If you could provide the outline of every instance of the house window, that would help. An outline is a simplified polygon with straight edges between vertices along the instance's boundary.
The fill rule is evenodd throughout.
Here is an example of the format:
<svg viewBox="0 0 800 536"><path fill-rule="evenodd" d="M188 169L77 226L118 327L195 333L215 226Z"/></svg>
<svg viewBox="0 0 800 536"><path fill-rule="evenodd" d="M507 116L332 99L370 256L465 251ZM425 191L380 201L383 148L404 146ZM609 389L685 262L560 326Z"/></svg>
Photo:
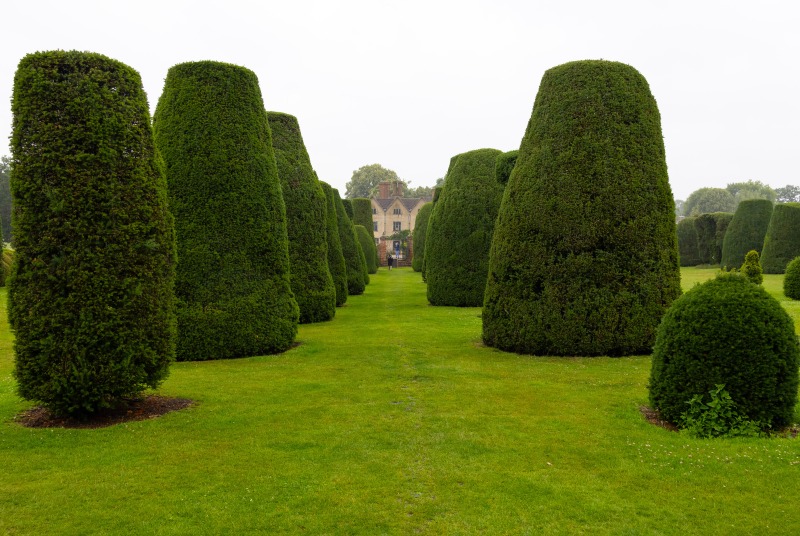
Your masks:
<svg viewBox="0 0 800 536"><path fill-rule="evenodd" d="M378 223L377 221L373 221L373 231L376 232L378 231Z"/></svg>
<svg viewBox="0 0 800 536"><path fill-rule="evenodd" d="M393 210L393 214L395 215L399 215L402 214L402 210L399 208L394 208Z"/></svg>
<svg viewBox="0 0 800 536"><path fill-rule="evenodd" d="M396 232L401 230L401 223L400 221L397 221L393 222L393 231L395 231Z"/></svg>
<svg viewBox="0 0 800 536"><path fill-rule="evenodd" d="M372 213L375 214L377 214L377 209L373 207L372 209Z"/></svg>

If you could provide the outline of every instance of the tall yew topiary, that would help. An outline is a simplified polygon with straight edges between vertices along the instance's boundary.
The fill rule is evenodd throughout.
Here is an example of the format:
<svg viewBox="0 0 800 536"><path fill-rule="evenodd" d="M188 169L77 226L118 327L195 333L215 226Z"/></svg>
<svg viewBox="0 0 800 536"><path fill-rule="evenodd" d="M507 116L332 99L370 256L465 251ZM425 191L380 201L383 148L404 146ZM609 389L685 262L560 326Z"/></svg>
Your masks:
<svg viewBox="0 0 800 536"><path fill-rule="evenodd" d="M377 252L372 234L362 225L356 224L354 228L358 242L364 255L367 269L367 273L370 273L370 266L377 266Z"/></svg>
<svg viewBox="0 0 800 536"><path fill-rule="evenodd" d="M175 351L174 281L175 237L172 217L168 209L165 176L154 146L148 105L138 72L119 62L95 53L54 51L31 54L21 60L14 81L11 185L14 205L15 268L9 283L9 319L15 334L15 370L20 397L40 402L59 414L84 415L117 405L123 399L157 386L166 376Z"/></svg>
<svg viewBox="0 0 800 536"><path fill-rule="evenodd" d="M721 263L723 267L731 268L739 266L744 262L746 254L752 250L761 253L765 237L773 209L773 203L766 199L749 199L740 202L726 231L723 241Z"/></svg>
<svg viewBox="0 0 800 536"><path fill-rule="evenodd" d="M512 151L506 152L498 155L496 162L496 180L505 187L509 179L517 160L519 152L517 149Z"/></svg>
<svg viewBox="0 0 800 536"><path fill-rule="evenodd" d="M695 225L695 217L686 217L678 223L676 228L680 262L680 266L696 266L702 263L699 256L697 231Z"/></svg>
<svg viewBox="0 0 800 536"><path fill-rule="evenodd" d="M312 167L302 137L297 119L293 116L277 112L267 112L272 138L272 146L274 151L286 209L291 286L300 311L299 323L319 322L332 319L335 315L336 291L328 265L326 208L327 200Z"/></svg>
<svg viewBox="0 0 800 536"><path fill-rule="evenodd" d="M514 170L506 187L494 235L483 313L483 339L488 345L511 351L540 355L625 355L650 352L661 316L681 292L673 198L669 184L658 108L645 79L631 66L609 61L577 61L552 68L544 74Z"/></svg>
<svg viewBox="0 0 800 536"><path fill-rule="evenodd" d="M417 214L413 234L413 242L414 252L412 262L412 269L416 272L421 272L425 253L425 242L427 229L431 212L433 205L432 201L422 205Z"/></svg>
<svg viewBox="0 0 800 536"><path fill-rule="evenodd" d="M779 274L784 273L786 266L791 260L800 255L800 203L787 203L775 205L764 241L761 259L763 271L768 274Z"/></svg>
<svg viewBox="0 0 800 536"><path fill-rule="evenodd" d="M332 189L338 220L338 230L347 272L348 295L359 295L363 293L368 282L368 275L366 265L366 259L357 237L353 223L346 213L342 200L337 189Z"/></svg>
<svg viewBox="0 0 800 536"><path fill-rule="evenodd" d="M488 256L503 188L495 179L495 163L500 151L493 149L480 149L458 155L446 178L446 185L433 209L435 216L429 222L429 234L426 240L426 266L427 296L431 305L456 306L478 306L482 303L488 267Z"/></svg>
<svg viewBox="0 0 800 536"><path fill-rule="evenodd" d="M363 226L371 239L369 244L362 243L367 263L368 274L373 274L377 273L379 263L377 247L374 239L372 205L371 200L367 198L354 198L350 200L353 208L353 220L354 224Z"/></svg>
<svg viewBox="0 0 800 536"><path fill-rule="evenodd" d="M721 263L724 239L728 227L733 217L733 213L722 212L701 214L695 218L694 223L697 234L698 248L698 254L702 264L712 264L716 265Z"/></svg>
<svg viewBox="0 0 800 536"><path fill-rule="evenodd" d="M179 261L176 278L176 293L178 301L178 337L177 356L179 360L206 360L276 353L288 349L296 336L299 312L290 285L286 217L266 113L256 75L246 68L219 62L204 61L179 64L169 69L154 117L155 140L166 164L169 195L176 222Z"/></svg>
<svg viewBox="0 0 800 536"><path fill-rule="evenodd" d="M336 202L332 187L327 183L320 181L320 183L326 196L327 203L326 208L326 233L328 248L328 264L334 283L336 294L336 306L341 307L346 303L348 295L348 284L347 267L343 253L341 241L339 235L339 225L338 214L336 208Z"/></svg>

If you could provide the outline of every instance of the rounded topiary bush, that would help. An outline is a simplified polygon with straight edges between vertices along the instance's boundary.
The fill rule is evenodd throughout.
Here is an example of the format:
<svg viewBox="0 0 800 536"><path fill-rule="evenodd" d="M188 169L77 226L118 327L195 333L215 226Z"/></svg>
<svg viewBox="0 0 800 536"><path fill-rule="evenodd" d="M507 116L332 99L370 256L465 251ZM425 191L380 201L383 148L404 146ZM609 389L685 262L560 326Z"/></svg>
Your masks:
<svg viewBox="0 0 800 536"><path fill-rule="evenodd" d="M795 300L800 300L800 256L794 258L786 267L783 285L784 294L788 297Z"/></svg>
<svg viewBox="0 0 800 536"><path fill-rule="evenodd" d="M353 208L353 221L354 225L362 225L371 239L370 244L362 243L362 247L367 261L368 274L373 274L377 273L379 263L377 247L374 240L372 204L371 200L367 198L354 198L350 200Z"/></svg>
<svg viewBox="0 0 800 536"><path fill-rule="evenodd" d="M169 69L154 117L155 140L166 166L170 205L175 216L179 259L176 277L178 328L177 356L179 360L201 360L242 357L282 352L289 348L296 336L299 313L291 288L285 208L266 113L256 75L246 68L220 62L205 61L180 64Z"/></svg>
<svg viewBox="0 0 800 536"><path fill-rule="evenodd" d="M761 253L765 237L773 211L773 203L766 199L748 199L740 202L724 235L721 262L722 266L728 268L738 267L744 262L746 254L752 250Z"/></svg>
<svg viewBox="0 0 800 536"><path fill-rule="evenodd" d="M57 51L31 54L21 60L14 81L11 185L14 207L15 262L9 282L9 319L15 334L15 375L21 397L41 402L57 413L80 415L115 406L120 400L157 386L166 376L175 351L174 283L175 236L172 216L168 209L165 176L153 142L149 110L139 74L130 67L99 54Z"/></svg>
<svg viewBox="0 0 800 536"><path fill-rule="evenodd" d="M274 112L267 112L272 138L272 146L274 151L286 209L291 286L300 311L299 323L321 322L332 319L335 315L336 299L336 290L328 267L326 231L327 227L326 214L327 199L314 172L304 144L297 119L289 114Z"/></svg>
<svg viewBox="0 0 800 536"><path fill-rule="evenodd" d="M415 224L413 234L412 233L414 250L412 262L412 269L416 272L422 272L425 250L425 242L428 224L433 204L431 201L422 205L419 210L415 219Z"/></svg>
<svg viewBox="0 0 800 536"><path fill-rule="evenodd" d="M740 269L740 273L753 283L759 285L763 282L763 271L760 263L758 251L752 250L746 254L745 259Z"/></svg>
<svg viewBox="0 0 800 536"><path fill-rule="evenodd" d="M509 179L517 160L519 152L517 149L512 151L506 152L498 155L496 162L496 180L505 187Z"/></svg>
<svg viewBox="0 0 800 536"><path fill-rule="evenodd" d="M775 205L764 241L761 258L762 268L766 274L779 274L784 273L786 265L793 259L800 255L800 203L787 203Z"/></svg>
<svg viewBox="0 0 800 536"><path fill-rule="evenodd" d="M668 179L659 111L644 77L628 65L605 61L579 61L552 68L544 74L517 160L504 193L493 239L483 312L483 339L488 346L534 355L626 355L650 352L661 317L681 291L674 203Z"/></svg>
<svg viewBox="0 0 800 536"><path fill-rule="evenodd" d="M339 235L339 231L338 214L336 208L336 200L332 188L328 183L319 181L327 200L326 211L326 234L328 249L328 266L333 279L336 293L336 306L341 307L346 303L348 295L348 283L347 266L345 260Z"/></svg>
<svg viewBox="0 0 800 536"><path fill-rule="evenodd" d="M357 237L353 222L347 214L338 190L334 188L332 192L336 209L338 231L346 267L348 291L350 295L362 295L369 281L365 256Z"/></svg>
<svg viewBox="0 0 800 536"><path fill-rule="evenodd" d="M676 228L678 240L679 257L681 266L696 266L702 263L699 256L697 234L694 217L686 217L678 223Z"/></svg>
<svg viewBox="0 0 800 536"><path fill-rule="evenodd" d="M665 315L659 328L653 353L649 389L650 403L668 421L677 423L687 408L687 402L696 395L704 395L719 384L723 384L741 413L751 420L776 428L791 423L797 398L799 349L793 321L777 301L761 287L753 284L740 274L721 274L714 279L694 287L677 300Z"/></svg>
<svg viewBox="0 0 800 536"><path fill-rule="evenodd" d="M427 296L431 305L476 307L482 304L488 266L488 256L503 188L495 179L495 163L500 151L493 149L480 149L458 155L446 178L446 185L434 207L435 217L429 220L429 234L425 242Z"/></svg>

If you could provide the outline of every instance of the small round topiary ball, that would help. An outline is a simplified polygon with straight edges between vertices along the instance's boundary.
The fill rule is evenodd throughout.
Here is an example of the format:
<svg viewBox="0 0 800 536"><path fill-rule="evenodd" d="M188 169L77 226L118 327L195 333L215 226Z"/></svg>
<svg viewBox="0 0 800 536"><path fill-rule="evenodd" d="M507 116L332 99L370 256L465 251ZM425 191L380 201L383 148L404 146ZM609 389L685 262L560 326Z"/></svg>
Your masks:
<svg viewBox="0 0 800 536"><path fill-rule="evenodd" d="M675 301L663 318L658 330L652 360L649 394L652 407L659 410L665 420L676 423L688 408L687 402L695 395L704 395L718 384L724 384L741 415L775 429L791 423L797 398L800 352L792 320L779 303L761 287L750 282L740 274L722 273L712 280L696 286Z"/></svg>
<svg viewBox="0 0 800 536"><path fill-rule="evenodd" d="M796 257L787 265L784 278L783 286L784 294L791 299L800 300L800 257Z"/></svg>

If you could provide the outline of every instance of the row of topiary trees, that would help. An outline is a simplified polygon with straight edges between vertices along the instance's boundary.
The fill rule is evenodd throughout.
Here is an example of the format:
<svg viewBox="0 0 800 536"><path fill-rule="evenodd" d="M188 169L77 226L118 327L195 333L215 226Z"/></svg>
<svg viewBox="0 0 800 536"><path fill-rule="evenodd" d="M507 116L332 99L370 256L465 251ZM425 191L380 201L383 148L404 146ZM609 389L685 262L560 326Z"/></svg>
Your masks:
<svg viewBox="0 0 800 536"><path fill-rule="evenodd" d="M244 67L211 61L180 64L170 69L151 124L139 73L124 64L98 54L56 51L31 54L21 60L14 83L11 187L14 198L15 260L9 284L9 318L15 334L15 375L21 397L41 402L61 414L85 414L116 405L120 400L157 385L166 377L170 361L228 358L283 352L294 342L298 323L330 320L349 294L361 294L368 279L364 254L337 191L320 182L312 168L295 117L265 111L256 75Z"/></svg>
<svg viewBox="0 0 800 536"><path fill-rule="evenodd" d="M765 273L777 274L784 273L788 262L800 254L800 203L784 203L773 206L771 201L764 199L751 199L740 202L735 213L711 213L685 218L678 223L677 230L681 266L695 266L701 264L717 264L727 268L736 268L742 264L747 253L752 250L759 252Z"/></svg>

